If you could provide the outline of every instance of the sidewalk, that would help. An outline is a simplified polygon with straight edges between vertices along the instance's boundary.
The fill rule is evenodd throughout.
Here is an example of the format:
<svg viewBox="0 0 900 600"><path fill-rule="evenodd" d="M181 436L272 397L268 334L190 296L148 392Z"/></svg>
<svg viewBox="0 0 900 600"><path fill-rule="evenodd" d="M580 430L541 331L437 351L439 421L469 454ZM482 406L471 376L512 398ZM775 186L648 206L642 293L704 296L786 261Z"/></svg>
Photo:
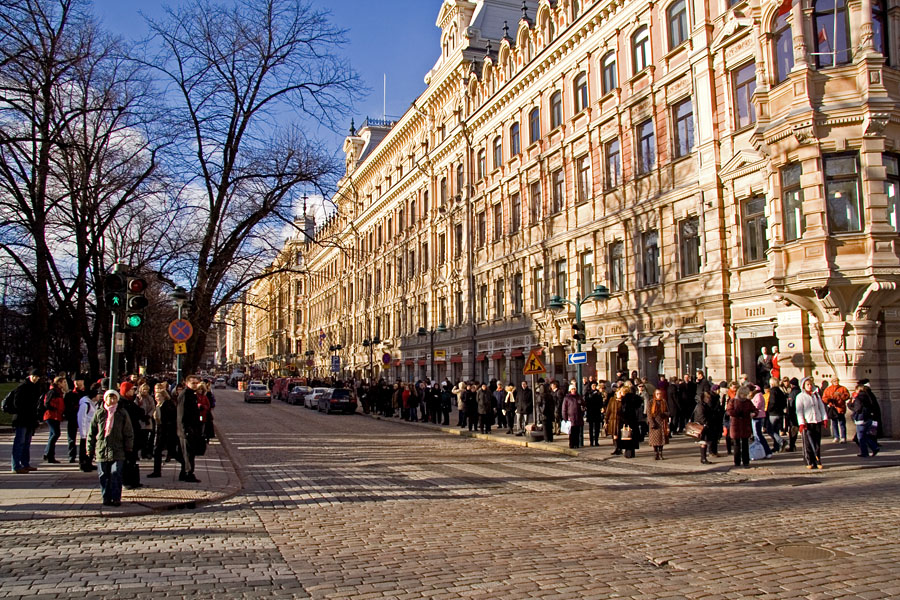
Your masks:
<svg viewBox="0 0 900 600"><path fill-rule="evenodd" d="M28 474L10 473L10 452L14 435L7 430L0 432L0 520L12 520L95 516L128 516L182 508L192 508L201 504L222 500L237 493L241 488L241 483L226 449L216 438L212 440L205 455L196 459L195 473L200 483L178 482L179 464L174 460L162 466L163 478L147 480L146 475L152 471L152 460L140 460L142 488L131 491L123 489L121 507L102 507L97 471L86 473L79 470L77 464L68 463L67 448L64 435L57 447L59 464L50 464L40 461L47 429L39 429L32 442L32 463L38 470Z"/></svg>
<svg viewBox="0 0 900 600"><path fill-rule="evenodd" d="M651 466L665 474L672 476L712 472L745 472L755 476L809 473L803 459L801 441L798 437L796 452L777 453L770 459L750 462L750 469L734 468L733 457L727 455L724 439L719 446L719 458L710 457L711 465L700 464L699 448L693 439L683 435L672 436L670 443L664 447L664 460L656 461L652 447L643 442L633 459L626 459L620 455L611 455L612 445L610 438L600 437L600 447L587 446L577 449L569 448L568 435L556 435L553 442L532 442L521 436L507 435L506 430L493 428L491 434L476 433L454 426L445 426L419 422L408 422L398 418L387 418L372 414L363 416L381 420L390 420L410 426L430 429L453 435L478 439L496 443L523 447L596 461L616 461L623 465L632 464ZM858 448L855 443L835 444L830 437L822 440L822 459L825 469L817 473L900 466L900 441L891 439L880 439L881 449L877 457L862 458L857 457ZM451 424L459 422L455 409L450 418ZM588 444L588 428L585 424L584 441ZM766 440L771 444L771 437Z"/></svg>

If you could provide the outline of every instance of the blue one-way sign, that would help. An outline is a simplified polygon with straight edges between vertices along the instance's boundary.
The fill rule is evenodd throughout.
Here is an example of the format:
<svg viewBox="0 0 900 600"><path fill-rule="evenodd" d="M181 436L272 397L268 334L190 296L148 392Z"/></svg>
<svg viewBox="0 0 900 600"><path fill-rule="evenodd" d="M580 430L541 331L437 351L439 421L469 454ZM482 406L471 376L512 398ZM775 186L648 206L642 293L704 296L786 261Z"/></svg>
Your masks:
<svg viewBox="0 0 900 600"><path fill-rule="evenodd" d="M587 360L587 352L579 352L577 353L571 353L567 355L567 361L569 365L586 364Z"/></svg>

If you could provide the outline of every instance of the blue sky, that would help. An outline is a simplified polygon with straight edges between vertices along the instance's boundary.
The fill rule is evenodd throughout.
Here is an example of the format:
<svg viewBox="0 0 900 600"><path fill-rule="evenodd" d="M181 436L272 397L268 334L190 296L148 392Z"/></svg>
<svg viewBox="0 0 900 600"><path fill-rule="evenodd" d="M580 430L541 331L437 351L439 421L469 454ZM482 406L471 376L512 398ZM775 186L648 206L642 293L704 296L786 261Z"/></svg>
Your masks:
<svg viewBox="0 0 900 600"><path fill-rule="evenodd" d="M312 0L312 4L330 11L337 26L347 30L348 43L343 51L370 91L368 96L356 98L356 110L354 116L358 125L367 116L380 118L383 108L382 81L385 73L387 77L386 114L396 116L402 115L425 87L423 77L439 57L439 29L434 25L442 0ZM179 0L144 0L137 2L126 0L94 0L95 12L109 30L127 39L140 39L148 32L140 13L153 17L161 15L163 6L179 6ZM338 134L320 130L314 133L338 152L350 125L349 120Z"/></svg>

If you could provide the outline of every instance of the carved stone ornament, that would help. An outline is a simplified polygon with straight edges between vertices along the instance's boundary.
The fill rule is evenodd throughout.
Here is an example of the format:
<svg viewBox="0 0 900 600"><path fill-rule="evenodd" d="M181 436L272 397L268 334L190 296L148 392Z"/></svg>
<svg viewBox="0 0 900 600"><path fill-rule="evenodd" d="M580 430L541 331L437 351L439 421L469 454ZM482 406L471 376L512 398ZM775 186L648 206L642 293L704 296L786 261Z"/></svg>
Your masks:
<svg viewBox="0 0 900 600"><path fill-rule="evenodd" d="M888 124L890 115L882 113L883 114L876 114L870 115L867 122L864 136L873 137L882 136L885 128Z"/></svg>
<svg viewBox="0 0 900 600"><path fill-rule="evenodd" d="M811 143L817 139L815 133L814 127L812 123L802 125L793 126L793 135L801 145Z"/></svg>

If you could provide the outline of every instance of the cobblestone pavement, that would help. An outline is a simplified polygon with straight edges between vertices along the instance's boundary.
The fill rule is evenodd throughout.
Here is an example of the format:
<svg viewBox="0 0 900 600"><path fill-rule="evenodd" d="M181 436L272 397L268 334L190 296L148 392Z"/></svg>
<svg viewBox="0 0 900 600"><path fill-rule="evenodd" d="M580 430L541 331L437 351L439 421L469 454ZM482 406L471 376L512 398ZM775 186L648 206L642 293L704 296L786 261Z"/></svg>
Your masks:
<svg viewBox="0 0 900 600"><path fill-rule="evenodd" d="M220 395L217 419L245 488L230 500L193 511L173 511L140 517L0 521L0 597L162 597L473 598L876 598L900 597L899 481L896 468L812 472L756 468L745 471L676 473L648 462L577 458L449 435L429 429L356 415L327 415L283 404L245 406L232 392Z"/></svg>

